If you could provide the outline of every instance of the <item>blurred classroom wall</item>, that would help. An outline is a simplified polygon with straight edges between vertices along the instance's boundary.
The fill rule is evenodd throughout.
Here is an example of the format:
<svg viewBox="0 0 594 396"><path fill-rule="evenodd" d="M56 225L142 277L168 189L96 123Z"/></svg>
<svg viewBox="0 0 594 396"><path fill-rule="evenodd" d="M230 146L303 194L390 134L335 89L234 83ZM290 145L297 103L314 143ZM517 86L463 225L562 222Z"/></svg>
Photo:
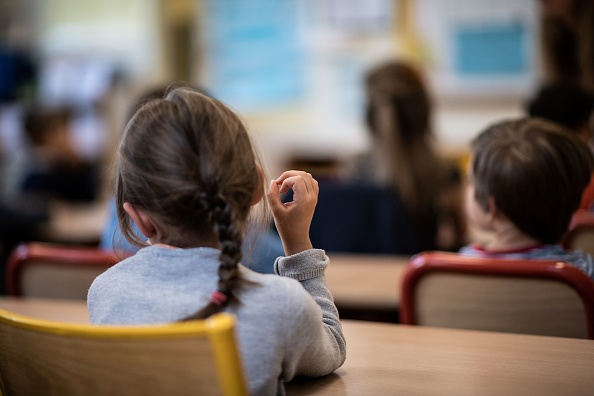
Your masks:
<svg viewBox="0 0 594 396"><path fill-rule="evenodd" d="M503 117L522 115L522 103L538 81L538 1L503 0L496 3L483 0L342 0L228 1L204 0L199 3L198 28L195 32L194 52L198 57L196 78L216 95L239 110L254 132L269 167L272 171L292 158L309 159L346 159L366 149L369 142L364 123L364 96L362 80L366 71L377 63L396 58L410 60L425 70L436 101L435 128L439 146L445 155L462 156L470 139L488 124Z"/></svg>
<svg viewBox="0 0 594 396"><path fill-rule="evenodd" d="M94 64L98 73L105 72L105 65L114 69L120 77L117 89L109 92L108 146L115 147L129 101L146 87L174 80L189 80L205 88L240 112L253 133L269 171L275 175L290 158L345 158L367 149L368 139L363 122L363 96L361 80L365 71L378 62L396 57L408 59L421 65L426 71L436 98L435 126L439 145L446 154L465 152L468 141L484 126L497 119L522 114L522 101L538 78L537 28L538 2L530 0L502 0L496 3L483 0L68 0L3 0L0 45L32 52L46 79L41 85L50 93L62 89L62 93L101 88L101 81L88 77L86 87L69 78L68 65ZM44 71L54 71L55 76L44 75ZM481 63L471 62L475 58L485 60Z"/></svg>

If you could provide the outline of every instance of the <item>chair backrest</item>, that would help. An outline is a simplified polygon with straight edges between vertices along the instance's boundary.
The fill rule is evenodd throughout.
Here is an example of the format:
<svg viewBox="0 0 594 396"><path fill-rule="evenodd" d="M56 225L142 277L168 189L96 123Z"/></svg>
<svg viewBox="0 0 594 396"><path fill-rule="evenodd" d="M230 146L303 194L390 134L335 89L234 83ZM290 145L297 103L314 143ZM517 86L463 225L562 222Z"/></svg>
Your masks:
<svg viewBox="0 0 594 396"><path fill-rule="evenodd" d="M34 319L0 310L0 384L3 396L56 395L71 396L78 395L146 396L155 395L247 395L246 384L234 332L235 326L234 317L228 314L217 314L205 320L154 326L101 326L68 324Z"/></svg>
<svg viewBox="0 0 594 396"><path fill-rule="evenodd" d="M587 210L578 210L572 217L568 230L563 239L562 243L563 247L569 250L580 250L594 256L594 212Z"/></svg>
<svg viewBox="0 0 594 396"><path fill-rule="evenodd" d="M565 262L542 260L512 260L463 256L455 253L435 252L425 252L411 258L402 281L400 322L407 324L543 335L594 339L594 282L579 269Z"/></svg>
<svg viewBox="0 0 594 396"><path fill-rule="evenodd" d="M19 296L53 298L79 299L86 300L89 287L96 277L119 260L112 252L92 247L80 247L45 243L30 242L19 244L12 252L7 262L6 273L8 295Z"/></svg>

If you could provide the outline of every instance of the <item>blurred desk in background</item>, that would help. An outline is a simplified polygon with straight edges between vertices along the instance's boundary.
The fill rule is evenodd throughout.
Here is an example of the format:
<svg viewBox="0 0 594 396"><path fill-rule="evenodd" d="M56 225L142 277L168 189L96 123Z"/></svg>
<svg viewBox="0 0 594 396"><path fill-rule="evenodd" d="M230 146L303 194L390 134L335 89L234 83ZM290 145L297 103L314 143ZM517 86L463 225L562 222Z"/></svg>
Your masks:
<svg viewBox="0 0 594 396"><path fill-rule="evenodd" d="M107 221L108 207L108 200L103 200L87 203L77 203L57 202L51 203L49 212L50 216L49 223L40 230L40 235L44 242L48 242L81 245L97 245L99 242Z"/></svg>
<svg viewBox="0 0 594 396"><path fill-rule="evenodd" d="M342 318L391 322L398 322L399 318L400 294L401 281L410 257L405 256L364 255L328 253L330 264L326 271L326 280Z"/></svg>
<svg viewBox="0 0 594 396"><path fill-rule="evenodd" d="M371 320L397 322L400 299L400 287L403 274L409 258L405 256L384 256L329 254L330 264L326 272L326 279L342 318L366 319ZM86 311L86 304L82 304L84 312L80 312L80 304L69 300L50 300L29 298L25 299L16 299L8 297L0 297L0 307L18 312L23 309L23 314L48 319L71 321L78 318L84 318L88 323L88 315Z"/></svg>
<svg viewBox="0 0 594 396"><path fill-rule="evenodd" d="M86 302L73 300L59 299L23 298L0 296L0 308L11 312L39 319L71 323L84 324L89 324L90 321L87 308Z"/></svg>
<svg viewBox="0 0 594 396"><path fill-rule="evenodd" d="M383 256L330 254L330 264L326 271L326 279L342 318L349 319L371 320L389 322L398 322L399 317L400 291L401 280L409 258L405 256ZM67 319L69 312L76 313L76 304L68 300L49 300L29 299L19 300L3 297L0 300L0 309L6 305L9 310L14 308L31 310L34 317L36 312L40 312L42 319L45 311L53 311L55 306L59 306L59 311L64 311ZM86 315L86 304L84 314Z"/></svg>

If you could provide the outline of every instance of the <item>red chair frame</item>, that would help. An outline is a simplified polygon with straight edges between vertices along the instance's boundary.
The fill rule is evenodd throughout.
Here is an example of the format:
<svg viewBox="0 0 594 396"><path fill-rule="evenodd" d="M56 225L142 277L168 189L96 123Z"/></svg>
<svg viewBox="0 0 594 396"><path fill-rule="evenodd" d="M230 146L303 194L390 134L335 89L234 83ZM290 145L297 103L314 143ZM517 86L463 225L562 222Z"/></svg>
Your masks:
<svg viewBox="0 0 594 396"><path fill-rule="evenodd" d="M55 263L57 265L74 267L87 266L94 266L106 269L120 261L113 252L92 247L86 247L36 242L23 242L16 246L11 253L7 263L6 271L7 281L7 291L9 295L16 296L22 296L21 281L22 270L27 263L32 261L41 260Z"/></svg>
<svg viewBox="0 0 594 396"><path fill-rule="evenodd" d="M570 224L567 231L564 236L561 243L565 249L572 249L572 243L574 238L581 232L587 230L594 233L594 212L587 210L582 209L575 212L571 219Z"/></svg>
<svg viewBox="0 0 594 396"><path fill-rule="evenodd" d="M516 260L481 257L464 256L456 253L442 252L424 252L412 257L405 271L402 283L401 294L400 320L402 324L416 325L415 308L415 289L418 282L423 276L433 272L466 273L467 274L549 279L564 283L575 290L583 302L586 315L588 339L594 339L594 281L587 276L583 271L565 262L550 260Z"/></svg>

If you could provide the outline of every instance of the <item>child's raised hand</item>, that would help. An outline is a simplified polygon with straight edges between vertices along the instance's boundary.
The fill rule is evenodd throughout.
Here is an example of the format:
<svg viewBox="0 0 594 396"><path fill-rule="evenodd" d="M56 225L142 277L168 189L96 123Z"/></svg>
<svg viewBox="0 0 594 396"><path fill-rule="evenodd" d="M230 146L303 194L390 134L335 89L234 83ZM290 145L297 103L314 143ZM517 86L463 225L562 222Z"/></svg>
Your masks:
<svg viewBox="0 0 594 396"><path fill-rule="evenodd" d="M301 171L290 170L283 173L279 178L271 181L267 194L267 198L270 205L276 226L281 238L286 256L291 255L313 248L309 237L309 228L317 202L319 189L317 181L313 178L311 174ZM282 203L280 194L285 193L291 189L293 190L293 200L286 203Z"/></svg>

